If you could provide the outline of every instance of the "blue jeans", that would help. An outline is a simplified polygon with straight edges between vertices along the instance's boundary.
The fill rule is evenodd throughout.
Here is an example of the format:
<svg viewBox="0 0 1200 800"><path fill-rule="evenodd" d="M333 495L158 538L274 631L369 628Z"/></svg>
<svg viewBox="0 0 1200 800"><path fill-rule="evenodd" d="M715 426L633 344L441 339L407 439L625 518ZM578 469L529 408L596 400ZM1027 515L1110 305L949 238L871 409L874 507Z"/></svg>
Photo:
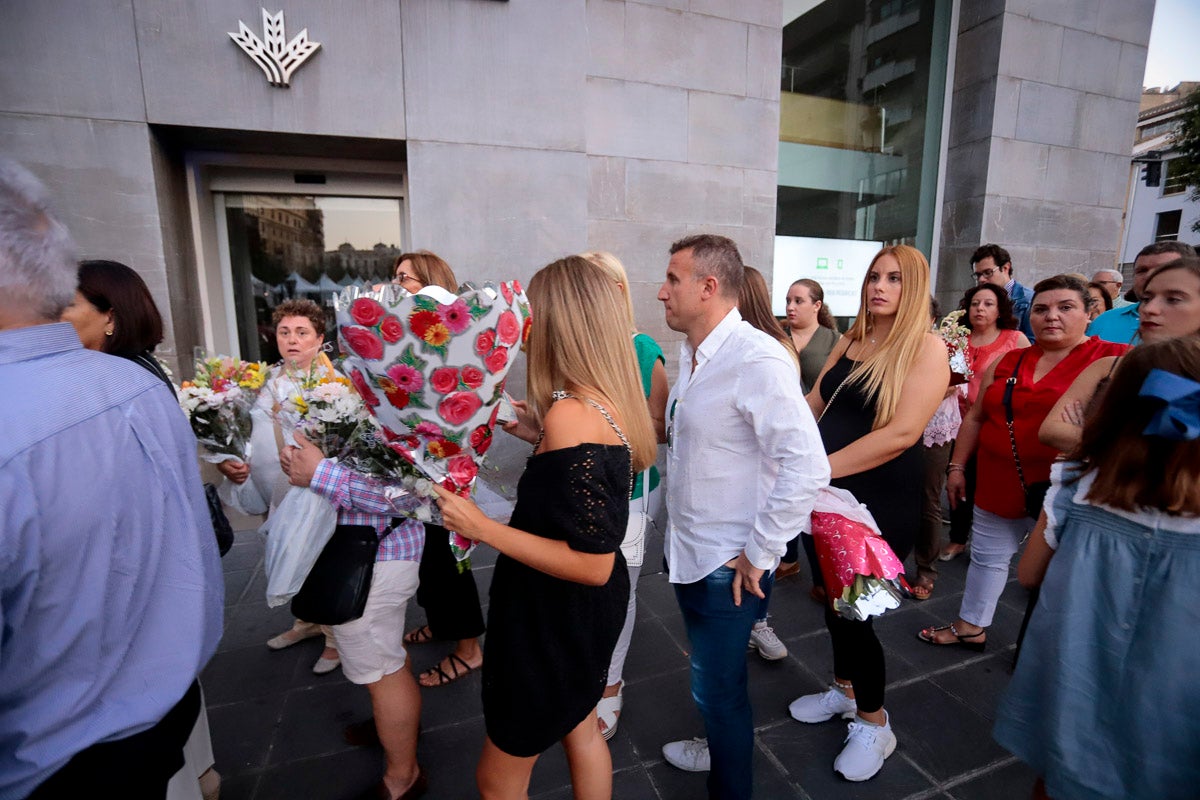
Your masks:
<svg viewBox="0 0 1200 800"><path fill-rule="evenodd" d="M741 800L752 797L753 722L748 692L746 648L759 605L757 597L743 593L741 606L734 606L732 596L733 568L722 565L701 581L674 585L691 646L691 692L704 721L711 759L708 787L709 797L719 800Z"/></svg>

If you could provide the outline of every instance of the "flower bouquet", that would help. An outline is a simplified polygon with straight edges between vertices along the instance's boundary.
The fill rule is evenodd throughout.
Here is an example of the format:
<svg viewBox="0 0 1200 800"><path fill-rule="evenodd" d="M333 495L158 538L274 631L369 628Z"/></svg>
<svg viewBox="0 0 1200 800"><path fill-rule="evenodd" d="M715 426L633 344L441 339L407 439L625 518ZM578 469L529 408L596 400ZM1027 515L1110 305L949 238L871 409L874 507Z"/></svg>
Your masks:
<svg viewBox="0 0 1200 800"><path fill-rule="evenodd" d="M201 354L196 358L194 379L183 383L178 393L180 404L200 444L208 451L203 457L214 464L229 459L248 460L252 425L250 411L266 377L266 366L258 362L247 362L227 357L207 357Z"/></svg>
<svg viewBox="0 0 1200 800"><path fill-rule="evenodd" d="M835 611L845 618L860 621L898 607L902 596L901 584L903 565L880 534L878 527L869 511L849 491L826 486L818 494L807 530L813 537L819 564L828 595Z"/></svg>
<svg viewBox="0 0 1200 800"><path fill-rule="evenodd" d="M333 298L349 377L380 426L385 445L431 481L464 497L469 494L491 442L508 371L532 324L528 303L518 281L476 287L465 283L456 294L432 285L413 295L393 284L372 291L352 286ZM465 559L474 543L452 532L451 548L459 560ZM412 485L412 474L401 467L391 475ZM427 502L428 519L437 520L437 508Z"/></svg>
<svg viewBox="0 0 1200 800"><path fill-rule="evenodd" d="M951 385L956 385L968 382L972 376L972 372L969 354L969 339L971 330L961 323L966 312L960 309L952 312L944 317L938 325L938 332L946 345L949 355L951 374Z"/></svg>

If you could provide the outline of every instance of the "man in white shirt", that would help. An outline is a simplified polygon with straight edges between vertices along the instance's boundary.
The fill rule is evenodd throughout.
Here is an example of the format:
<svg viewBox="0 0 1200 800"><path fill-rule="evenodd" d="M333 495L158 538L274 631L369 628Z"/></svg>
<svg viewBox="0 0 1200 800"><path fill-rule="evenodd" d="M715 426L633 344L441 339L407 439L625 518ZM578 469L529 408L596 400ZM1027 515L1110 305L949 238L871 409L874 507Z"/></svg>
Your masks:
<svg viewBox="0 0 1200 800"><path fill-rule="evenodd" d="M821 439L796 377L795 366L778 342L742 321L736 305L744 268L735 243L722 236L696 235L672 244L666 280L658 293L669 327L687 335L681 347L680 374L668 400L668 528L663 549L691 643L691 688L705 724L707 739L668 743L662 750L669 763L695 772L712 768L707 782L710 798L750 798L752 785L753 722L747 687L746 647L758 606L749 595L763 597L762 583L770 580L788 541L811 512L817 491L828 483L830 472Z"/></svg>

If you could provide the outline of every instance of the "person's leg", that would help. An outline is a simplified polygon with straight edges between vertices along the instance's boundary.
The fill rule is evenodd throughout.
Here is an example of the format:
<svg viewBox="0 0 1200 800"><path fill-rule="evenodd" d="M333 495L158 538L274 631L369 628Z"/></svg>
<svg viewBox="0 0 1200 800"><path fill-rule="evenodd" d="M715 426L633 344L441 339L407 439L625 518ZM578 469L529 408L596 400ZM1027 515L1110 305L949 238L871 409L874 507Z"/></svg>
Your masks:
<svg viewBox="0 0 1200 800"><path fill-rule="evenodd" d="M368 685L378 735L385 754L385 772L381 780L394 797L399 797L416 782L419 772L416 751L421 704L420 692L407 664L404 668L384 676L379 680Z"/></svg>
<svg viewBox="0 0 1200 800"><path fill-rule="evenodd" d="M449 534L444 527L426 523L426 536L421 565L421 585L418 590L419 600L426 612L428 627L433 637L442 640L454 640L456 644L452 653L457 662L448 655L437 665L442 671L432 668L422 673L419 679L420 684L428 687L439 686L450 681L442 678L443 674L451 679L482 666L482 651L478 638L484 631L485 625L473 574L469 568L456 560L449 546Z"/></svg>
<svg viewBox="0 0 1200 800"><path fill-rule="evenodd" d="M964 465L965 493L965 499L958 502L957 507L951 510L951 524L949 533L950 543L943 551L944 554L957 554L963 551L973 525L974 499L977 473L976 466L976 459L973 455Z"/></svg>
<svg viewBox="0 0 1200 800"><path fill-rule="evenodd" d="M758 606L744 599L741 606L734 606L731 591L734 570L723 565L702 580L691 584L676 584L675 588L691 646L691 684L693 697L704 721L711 761L708 783L710 798L749 798L752 784L753 722L747 687L746 645Z"/></svg>
<svg viewBox="0 0 1200 800"><path fill-rule="evenodd" d="M601 702L597 707L599 731L603 735L609 728L609 723L604 717L612 718L611 726L615 727L622 709L621 700L611 700L620 696L623 684L623 668L631 642L636 616L636 589L641 566L628 567L630 591L625 620L611 659L608 674L608 683L602 694ZM605 699L611 701L606 704Z"/></svg>
<svg viewBox="0 0 1200 800"><path fill-rule="evenodd" d="M938 572L937 566L943 528L941 498L945 485L946 475L945 471L950 455L951 444L946 444L923 448L924 490L921 520L915 547L915 560L918 569L913 592L921 599L926 599L933 588ZM924 587L924 592L918 592L916 587Z"/></svg>
<svg viewBox="0 0 1200 800"><path fill-rule="evenodd" d="M485 742L476 771L476 779L482 800L527 800L531 772L539 756L527 757L519 757L510 755L502 751L491 741L490 737L485 737Z"/></svg>
<svg viewBox="0 0 1200 800"><path fill-rule="evenodd" d="M598 728L594 710L564 738L563 743L571 775L574 800L610 800L612 796L612 763L609 749Z"/></svg>
<svg viewBox="0 0 1200 800"><path fill-rule="evenodd" d="M977 508L972 533L971 559L960 609L960 618L974 628L986 628L991 625L996 605L1008 581L1012 559L1018 549L1021 538L1031 525L1026 518L1008 519ZM960 634L970 632L959 630Z"/></svg>

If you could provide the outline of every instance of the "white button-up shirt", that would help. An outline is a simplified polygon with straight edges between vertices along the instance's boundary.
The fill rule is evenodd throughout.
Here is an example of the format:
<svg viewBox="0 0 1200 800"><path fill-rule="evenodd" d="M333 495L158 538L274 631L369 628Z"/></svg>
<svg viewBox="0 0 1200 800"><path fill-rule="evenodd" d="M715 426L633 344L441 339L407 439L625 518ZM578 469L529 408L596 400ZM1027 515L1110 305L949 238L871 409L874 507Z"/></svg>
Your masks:
<svg viewBox="0 0 1200 800"><path fill-rule="evenodd" d="M669 521L664 547L672 583L693 583L743 552L755 567L774 570L789 540L797 534L811 514L817 491L829 483L830 469L818 429L802 393L795 366L778 342L744 322L734 308L694 351L685 341L681 346L680 375L668 399L668 482L666 496Z"/></svg>

